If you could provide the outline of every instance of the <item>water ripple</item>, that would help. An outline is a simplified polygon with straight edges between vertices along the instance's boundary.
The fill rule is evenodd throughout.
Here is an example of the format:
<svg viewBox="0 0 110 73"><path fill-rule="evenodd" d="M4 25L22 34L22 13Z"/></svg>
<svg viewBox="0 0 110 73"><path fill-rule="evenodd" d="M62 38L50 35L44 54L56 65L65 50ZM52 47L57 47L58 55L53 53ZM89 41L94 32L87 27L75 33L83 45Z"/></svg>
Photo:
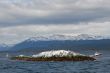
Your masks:
<svg viewBox="0 0 110 73"><path fill-rule="evenodd" d="M110 73L110 59L106 59L101 61L92 61L76 62L30 62L20 61L16 61L4 60L0 59L0 73Z"/></svg>

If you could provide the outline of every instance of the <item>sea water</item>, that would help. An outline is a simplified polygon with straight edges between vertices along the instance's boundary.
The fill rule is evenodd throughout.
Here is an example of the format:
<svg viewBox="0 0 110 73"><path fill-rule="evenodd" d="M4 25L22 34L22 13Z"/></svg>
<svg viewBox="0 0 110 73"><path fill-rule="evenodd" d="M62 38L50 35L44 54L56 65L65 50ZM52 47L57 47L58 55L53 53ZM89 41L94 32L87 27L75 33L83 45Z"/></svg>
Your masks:
<svg viewBox="0 0 110 73"><path fill-rule="evenodd" d="M0 73L110 73L110 57L109 50L103 50L100 52L104 54L103 55L99 57L98 56L96 61L88 61L72 62L73 61L65 62L67 61L61 62L33 62L21 61L9 60L11 59L1 57L0 60Z"/></svg>

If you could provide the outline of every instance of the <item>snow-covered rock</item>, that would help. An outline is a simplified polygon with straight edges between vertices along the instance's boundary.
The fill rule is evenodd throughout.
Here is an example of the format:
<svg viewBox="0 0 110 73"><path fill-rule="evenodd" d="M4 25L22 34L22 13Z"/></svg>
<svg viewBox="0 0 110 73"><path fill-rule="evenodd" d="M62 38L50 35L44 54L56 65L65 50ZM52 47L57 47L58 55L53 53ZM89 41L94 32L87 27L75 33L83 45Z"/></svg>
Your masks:
<svg viewBox="0 0 110 73"><path fill-rule="evenodd" d="M51 50L53 51L48 51L42 52L38 54L34 55L31 56L34 57L49 57L56 56L60 57L67 56L74 56L81 55L85 56L82 54L71 51L67 50L69 51L65 50Z"/></svg>
<svg viewBox="0 0 110 73"><path fill-rule="evenodd" d="M24 55L20 54L22 55L17 56L20 57L24 57Z"/></svg>

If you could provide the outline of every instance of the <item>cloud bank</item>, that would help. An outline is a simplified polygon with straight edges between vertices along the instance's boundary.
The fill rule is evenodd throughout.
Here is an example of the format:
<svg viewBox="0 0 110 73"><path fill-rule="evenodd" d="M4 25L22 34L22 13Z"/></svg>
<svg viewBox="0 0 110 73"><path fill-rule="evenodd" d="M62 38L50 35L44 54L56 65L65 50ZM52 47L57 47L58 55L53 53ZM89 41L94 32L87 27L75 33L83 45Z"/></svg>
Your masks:
<svg viewBox="0 0 110 73"><path fill-rule="evenodd" d="M53 0L55 1L49 0L1 0L0 3L0 26L23 25L23 24L25 25L36 24L34 25L43 24L47 25L50 24L77 24L83 22L100 22L100 20L104 22L105 21L109 21L110 17L109 12L110 14L110 1L108 0L104 1L106 0Z"/></svg>
<svg viewBox="0 0 110 73"><path fill-rule="evenodd" d="M0 0L0 40L1 43L16 43L19 39L20 41L23 39L34 36L38 35L42 35L55 33L66 34L83 34L81 33L88 34L101 35L105 36L109 36L110 26L110 1L108 0Z"/></svg>
<svg viewBox="0 0 110 73"><path fill-rule="evenodd" d="M0 38L3 38L1 39L0 40L1 44L2 42L3 44L4 42L8 44L11 43L21 42L19 41L24 40L30 37L34 37L36 36L43 35L58 34L64 34L73 35L86 34L98 36L102 36L106 37L110 36L109 31L110 31L109 27L110 29L110 22L106 22L104 23L90 23L86 25L85 24L73 25L74 24L62 25L64 24L59 25L55 26L57 25L47 25L49 26L43 25L36 25L38 26L34 25L29 25L25 26L25 25L20 26L16 26L10 27L0 28Z"/></svg>

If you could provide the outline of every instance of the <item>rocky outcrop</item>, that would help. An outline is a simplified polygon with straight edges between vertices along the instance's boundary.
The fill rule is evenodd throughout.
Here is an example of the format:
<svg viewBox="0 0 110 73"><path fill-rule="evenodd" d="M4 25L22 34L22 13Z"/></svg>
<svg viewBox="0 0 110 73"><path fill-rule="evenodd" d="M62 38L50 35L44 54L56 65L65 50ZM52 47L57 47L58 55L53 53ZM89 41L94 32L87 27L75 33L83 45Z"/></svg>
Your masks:
<svg viewBox="0 0 110 73"><path fill-rule="evenodd" d="M50 51L42 52L38 54L30 56L20 56L22 55L14 57L10 58L13 60L18 60L31 61L94 61L95 59L95 58L88 56L78 53L73 52L73 51L59 50L52 50L54 51Z"/></svg>

